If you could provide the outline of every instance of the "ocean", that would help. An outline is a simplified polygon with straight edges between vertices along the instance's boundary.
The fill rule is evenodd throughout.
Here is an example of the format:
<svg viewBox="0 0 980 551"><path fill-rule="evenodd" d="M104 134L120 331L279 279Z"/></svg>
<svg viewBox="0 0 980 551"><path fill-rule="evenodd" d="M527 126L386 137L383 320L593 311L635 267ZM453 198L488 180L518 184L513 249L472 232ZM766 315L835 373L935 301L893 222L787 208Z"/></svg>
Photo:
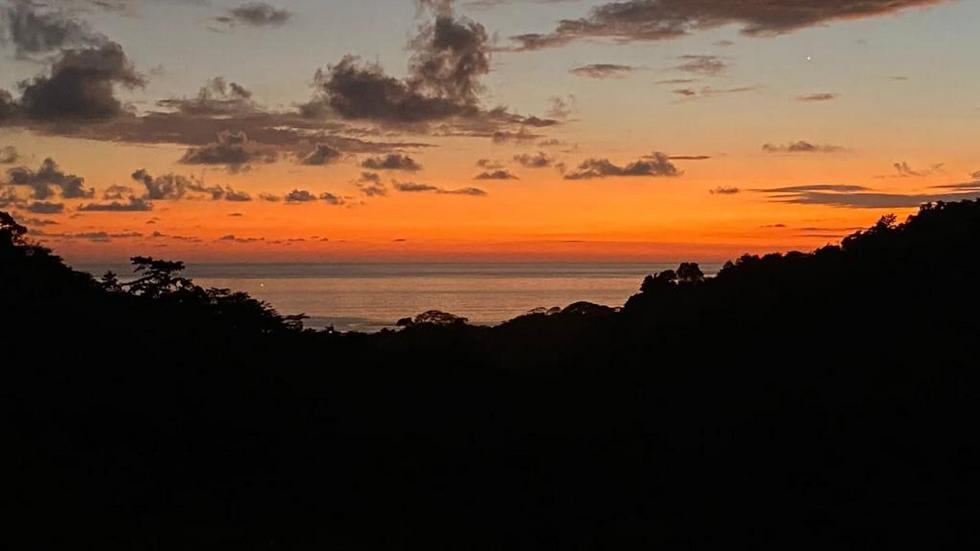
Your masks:
<svg viewBox="0 0 980 551"><path fill-rule="evenodd" d="M677 263L665 264L552 263L530 264L500 264L352 263L324 264L189 264L185 274L201 286L227 288L248 293L255 298L268 302L282 314L307 314L306 327L318 329L333 325L336 330L372 332L394 326L397 320L435 309L466 317L473 324L494 325L541 307L563 307L580 300L619 307L639 290L643 277L650 273L676 267ZM98 275L113 269L123 280L131 274L128 265L75 265L76 269ZM702 270L710 275L718 271L720 264L701 264Z"/></svg>

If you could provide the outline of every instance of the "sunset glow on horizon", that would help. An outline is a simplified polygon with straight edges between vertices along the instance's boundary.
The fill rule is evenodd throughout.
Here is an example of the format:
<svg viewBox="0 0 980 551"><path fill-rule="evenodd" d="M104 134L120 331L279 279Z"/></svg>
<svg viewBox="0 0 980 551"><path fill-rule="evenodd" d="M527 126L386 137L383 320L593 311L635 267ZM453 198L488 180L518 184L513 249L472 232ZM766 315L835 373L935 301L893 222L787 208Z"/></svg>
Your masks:
<svg viewBox="0 0 980 551"><path fill-rule="evenodd" d="M624 261L725 260L747 253L812 249L839 239L891 212L903 218L925 202L980 197L980 78L975 71L980 3L951 0L833 0L817 11L786 0L686 3L681 0L577 1L514 0L435 1L390 0L366 3L114 0L110 2L1 0L0 210L10 211L40 241L71 262L115 262L140 254L198 262Z"/></svg>

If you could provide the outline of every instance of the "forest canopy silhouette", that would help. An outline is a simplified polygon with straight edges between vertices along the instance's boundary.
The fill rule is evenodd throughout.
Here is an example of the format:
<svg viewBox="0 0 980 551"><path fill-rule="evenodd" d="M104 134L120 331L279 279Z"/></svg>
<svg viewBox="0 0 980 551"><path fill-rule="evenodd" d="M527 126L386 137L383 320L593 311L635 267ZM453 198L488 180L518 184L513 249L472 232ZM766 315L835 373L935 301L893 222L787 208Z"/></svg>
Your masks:
<svg viewBox="0 0 980 551"><path fill-rule="evenodd" d="M201 287L182 275L182 262L133 257L134 277L94 276L73 270L7 213L0 212L0 331L3 335L3 410L11 428L6 444L14 458L9 496L24 517L57 520L58 529L32 533L34 546L216 547L291 548L317 542L353 548L500 548L747 545L813 548L957 543L977 538L977 416L980 248L980 201L927 204L901 224L892 216L815 252L742 256L708 278L694 262L648 276L621 309L578 303L559 310L535 311L494 327L470 326L464 318L433 311L400 321L401 328L368 335L304 329L301 315L285 315L243 293Z"/></svg>

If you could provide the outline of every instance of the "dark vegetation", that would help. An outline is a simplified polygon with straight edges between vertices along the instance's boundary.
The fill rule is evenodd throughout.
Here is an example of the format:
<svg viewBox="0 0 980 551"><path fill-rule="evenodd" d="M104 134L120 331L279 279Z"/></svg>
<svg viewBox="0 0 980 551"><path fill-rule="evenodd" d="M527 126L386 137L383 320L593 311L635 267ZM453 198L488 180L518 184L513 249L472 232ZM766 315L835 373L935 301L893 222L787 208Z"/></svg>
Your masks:
<svg viewBox="0 0 980 551"><path fill-rule="evenodd" d="M742 257L707 280L693 263L649 277L621 311L582 303L558 312L541 310L490 329L432 312L404 322L401 330L368 335L311 331L244 294L201 289L179 275L182 264L134 258L139 278L129 283L74 272L44 248L28 243L16 221L0 212L0 320L4 443L8 537L25 532L29 539L14 548L413 548L444 549L703 547L810 549L966 547L980 539L980 487L978 337L980 333L980 202L927 205L904 224L887 217L873 227L815 252Z"/></svg>

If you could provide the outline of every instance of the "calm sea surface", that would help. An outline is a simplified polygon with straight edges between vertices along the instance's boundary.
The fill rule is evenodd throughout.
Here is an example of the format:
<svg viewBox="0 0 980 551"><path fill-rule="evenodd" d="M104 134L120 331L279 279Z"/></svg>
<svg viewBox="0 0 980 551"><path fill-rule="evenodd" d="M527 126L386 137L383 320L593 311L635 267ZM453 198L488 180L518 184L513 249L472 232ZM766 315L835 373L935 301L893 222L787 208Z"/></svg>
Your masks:
<svg viewBox="0 0 980 551"><path fill-rule="evenodd" d="M190 264L185 274L204 287L218 287L247 292L254 297L268 302L283 314L306 313L306 327L320 328L330 325L341 331L374 331L393 326L398 319L435 309L466 317L474 324L496 324L520 315L536 307L564 306L581 300L619 307L639 289L643 277L652 272L676 267L676 263L670 264L349 264ZM124 278L131 273L126 265L75 265L77 269L99 275L110 269ZM716 273L720 265L701 264L707 274Z"/></svg>

